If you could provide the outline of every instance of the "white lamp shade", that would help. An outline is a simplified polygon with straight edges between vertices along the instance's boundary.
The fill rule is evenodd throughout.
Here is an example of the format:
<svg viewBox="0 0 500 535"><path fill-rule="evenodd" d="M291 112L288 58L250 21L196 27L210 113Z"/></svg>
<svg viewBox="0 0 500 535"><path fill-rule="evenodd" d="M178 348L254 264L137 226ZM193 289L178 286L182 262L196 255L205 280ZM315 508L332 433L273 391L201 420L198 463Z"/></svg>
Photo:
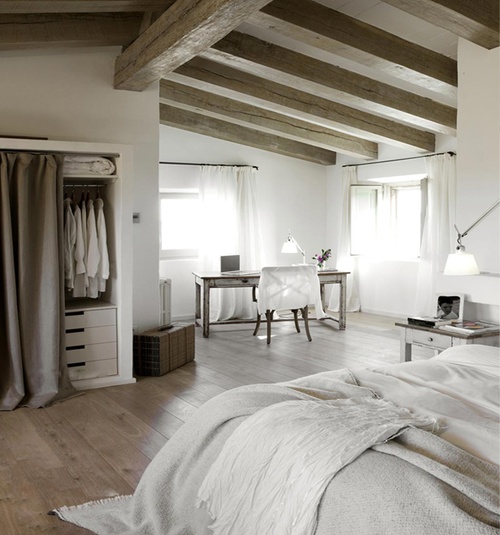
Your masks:
<svg viewBox="0 0 500 535"><path fill-rule="evenodd" d="M284 242L284 243L281 250L282 253L297 253L298 251L296 246L295 243L289 240L288 240Z"/></svg>
<svg viewBox="0 0 500 535"><path fill-rule="evenodd" d="M466 253L462 250L458 250L456 253L450 254L448 256L444 271L444 275L476 275L480 273L476 262L472 254Z"/></svg>

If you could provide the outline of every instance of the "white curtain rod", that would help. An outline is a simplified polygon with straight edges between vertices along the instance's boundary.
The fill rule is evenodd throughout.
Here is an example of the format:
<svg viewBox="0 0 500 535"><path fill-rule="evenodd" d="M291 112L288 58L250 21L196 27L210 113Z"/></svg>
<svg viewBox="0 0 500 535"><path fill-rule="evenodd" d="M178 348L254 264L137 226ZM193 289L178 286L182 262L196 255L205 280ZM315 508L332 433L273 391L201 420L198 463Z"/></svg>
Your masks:
<svg viewBox="0 0 500 535"><path fill-rule="evenodd" d="M451 151L446 151L446 152L427 154L418 156L402 158L398 159L394 159L379 161L370 162L366 162L358 164L347 164L341 167L356 167L360 166L371 165L396 162L408 160L418 159L432 156L443 155L443 154L456 155L456 153Z"/></svg>

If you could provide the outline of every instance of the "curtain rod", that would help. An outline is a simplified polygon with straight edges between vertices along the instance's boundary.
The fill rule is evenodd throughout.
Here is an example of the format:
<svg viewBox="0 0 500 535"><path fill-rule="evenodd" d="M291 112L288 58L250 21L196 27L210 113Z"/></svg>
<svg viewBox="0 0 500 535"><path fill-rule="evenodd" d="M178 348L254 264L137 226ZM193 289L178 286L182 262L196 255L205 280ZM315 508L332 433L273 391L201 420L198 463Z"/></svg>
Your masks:
<svg viewBox="0 0 500 535"><path fill-rule="evenodd" d="M158 163L166 165L184 165L189 166L187 165L194 166L214 166L219 167L217 166L228 167L251 167L257 170L258 170L258 166L251 166L243 164L212 164L200 163L178 162L165 162L161 161Z"/></svg>
<svg viewBox="0 0 500 535"><path fill-rule="evenodd" d="M418 156L402 158L398 159L393 159L380 161L368 162L357 164L346 164L341 167L355 167L369 165L379 164L384 163L389 163L410 160L423 158L431 156L444 155L442 154L456 155L456 153L452 151L446 151L446 152L427 154Z"/></svg>

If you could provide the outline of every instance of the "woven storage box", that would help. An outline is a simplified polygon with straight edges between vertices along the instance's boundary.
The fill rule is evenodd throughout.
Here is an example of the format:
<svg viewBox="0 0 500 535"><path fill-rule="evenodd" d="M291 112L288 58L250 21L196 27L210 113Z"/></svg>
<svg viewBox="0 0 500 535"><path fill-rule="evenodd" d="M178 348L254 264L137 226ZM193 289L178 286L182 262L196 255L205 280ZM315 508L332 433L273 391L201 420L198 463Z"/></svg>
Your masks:
<svg viewBox="0 0 500 535"><path fill-rule="evenodd" d="M153 329L133 336L133 355L134 371L136 375L151 376L160 376L193 360L194 359L195 345L194 324L175 326L167 330Z"/></svg>

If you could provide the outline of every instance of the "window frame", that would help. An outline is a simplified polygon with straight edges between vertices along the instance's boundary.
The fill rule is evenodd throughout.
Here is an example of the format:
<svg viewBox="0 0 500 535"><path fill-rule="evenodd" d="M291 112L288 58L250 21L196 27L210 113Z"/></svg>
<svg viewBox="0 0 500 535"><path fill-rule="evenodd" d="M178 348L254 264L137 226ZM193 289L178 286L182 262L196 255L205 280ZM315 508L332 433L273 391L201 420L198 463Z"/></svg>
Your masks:
<svg viewBox="0 0 500 535"><path fill-rule="evenodd" d="M163 230L161 205L163 200L168 199L195 199L199 200L199 189L188 189L184 190L163 188L159 191L159 202L158 206L159 214L159 252L160 260L173 260L196 259L199 255L199 248L189 248L167 249L162 249L163 239L162 234Z"/></svg>
<svg viewBox="0 0 500 535"><path fill-rule="evenodd" d="M391 180L391 177L368 180L364 182L355 183L350 186L349 210L350 224L350 256L373 256L375 250L380 257L380 250L384 251L384 247L380 247L380 240L389 237L390 246L388 254L383 253L383 259L389 261L419 261L420 253L428 202L428 177L424 175L418 179L409 174L407 181L403 175L397 180ZM398 255L395 249L391 234L395 227L393 222L394 212L393 203L398 191L409 188L418 188L420 192L420 236L419 251L416 256ZM376 201L374 218L376 225L376 229L374 233L374 247L358 252L353 252L352 246L353 236L352 212L353 200L353 192L357 188L368 188L376 192ZM380 230L385 224L386 230L386 235Z"/></svg>

